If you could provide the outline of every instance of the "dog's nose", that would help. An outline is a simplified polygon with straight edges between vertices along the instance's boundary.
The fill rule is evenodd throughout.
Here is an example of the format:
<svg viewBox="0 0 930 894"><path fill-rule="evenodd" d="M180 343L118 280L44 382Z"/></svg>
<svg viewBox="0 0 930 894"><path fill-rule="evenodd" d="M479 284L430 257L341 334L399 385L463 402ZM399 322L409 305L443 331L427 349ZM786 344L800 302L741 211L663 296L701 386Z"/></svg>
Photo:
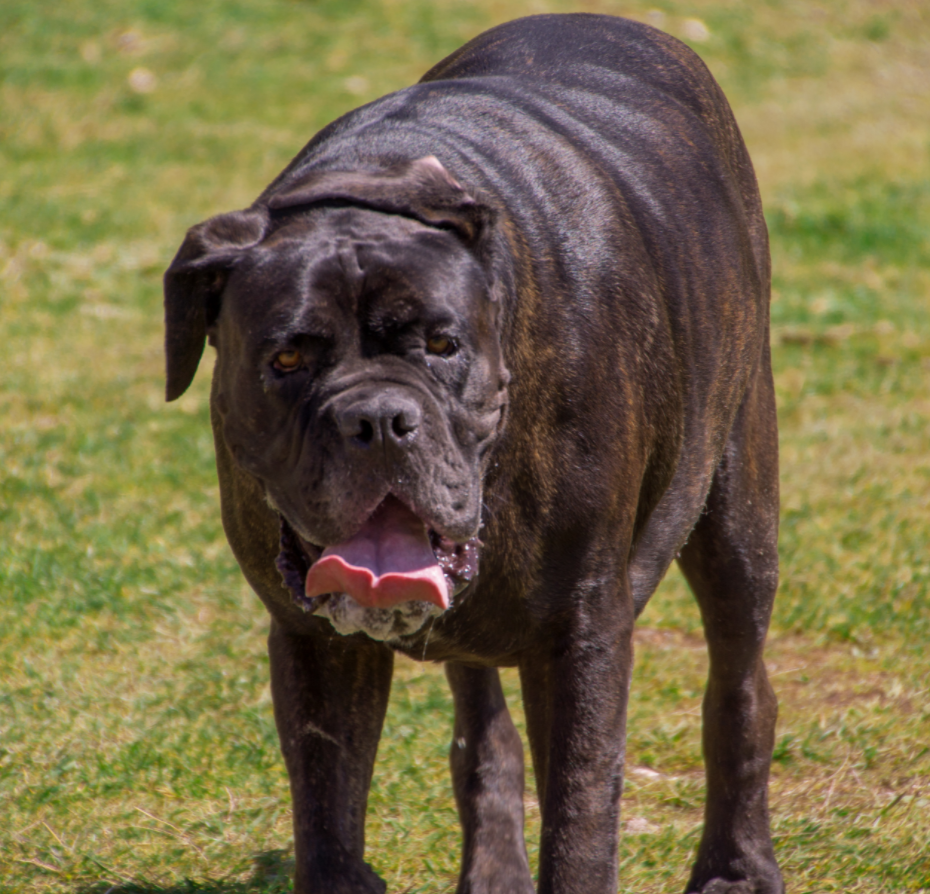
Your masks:
<svg viewBox="0 0 930 894"><path fill-rule="evenodd" d="M337 411L336 420L341 434L351 446L363 448L390 444L405 448L412 442L422 419L421 409L415 401L402 395L387 393L358 400Z"/></svg>

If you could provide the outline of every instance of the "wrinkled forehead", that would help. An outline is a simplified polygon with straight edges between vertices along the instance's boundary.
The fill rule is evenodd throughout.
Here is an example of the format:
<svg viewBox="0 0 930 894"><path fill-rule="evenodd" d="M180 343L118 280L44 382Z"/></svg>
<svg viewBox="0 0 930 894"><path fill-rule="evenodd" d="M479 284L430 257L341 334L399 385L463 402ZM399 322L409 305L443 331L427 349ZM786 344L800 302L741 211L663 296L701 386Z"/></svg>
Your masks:
<svg viewBox="0 0 930 894"><path fill-rule="evenodd" d="M306 314L364 316L387 313L414 314L428 307L463 318L479 312L486 299L486 282L481 266L453 233L429 227L410 219L358 209L329 210L321 214L304 216L288 223L242 257L230 277L224 302L235 317L254 319L260 315L273 326L274 319Z"/></svg>

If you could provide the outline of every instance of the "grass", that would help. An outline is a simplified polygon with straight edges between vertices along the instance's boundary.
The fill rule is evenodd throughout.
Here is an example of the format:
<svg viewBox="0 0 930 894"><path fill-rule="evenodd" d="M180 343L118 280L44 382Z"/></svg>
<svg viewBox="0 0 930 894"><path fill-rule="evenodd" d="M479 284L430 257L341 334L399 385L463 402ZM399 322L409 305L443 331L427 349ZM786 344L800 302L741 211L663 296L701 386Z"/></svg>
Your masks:
<svg viewBox="0 0 930 894"><path fill-rule="evenodd" d="M0 589L0 891L66 894L265 894L290 890L290 801L271 716L263 610L243 582L221 535L207 411L208 369L178 404L163 404L160 276L188 225L219 211L246 205L315 131L342 111L413 81L435 61L486 26L526 12L569 10L568 2L381 0L229 0L202 3L8 0L0 9ZM692 41L730 95L758 170L772 235L775 280L773 339L782 444L782 581L767 655L781 707L771 797L777 850L791 892L930 892L930 685L925 652L930 635L930 250L930 16L916 4L707 0L617 4L606 0L572 7L634 15ZM679 891L700 830L702 790L698 712L706 665L696 609L674 573L648 608L638 632L621 849L622 892ZM402 661L399 666L371 799L368 853L394 892L435 894L453 890L459 842L446 765L452 706L439 668ZM535 861L540 817L530 789L527 799L529 849ZM516 718L521 720L516 679L503 675Z"/></svg>

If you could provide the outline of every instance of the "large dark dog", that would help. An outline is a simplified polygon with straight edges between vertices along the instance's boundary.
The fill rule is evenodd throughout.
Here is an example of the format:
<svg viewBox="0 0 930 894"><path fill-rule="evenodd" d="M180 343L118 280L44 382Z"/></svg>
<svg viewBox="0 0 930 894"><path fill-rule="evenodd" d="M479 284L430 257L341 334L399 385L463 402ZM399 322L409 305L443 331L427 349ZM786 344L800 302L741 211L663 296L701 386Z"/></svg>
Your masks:
<svg viewBox="0 0 930 894"><path fill-rule="evenodd" d="M687 891L771 894L784 890L770 840L766 792L777 706L761 658L777 577L777 443L768 334L769 261L766 231L753 170L729 107L704 65L680 42L647 27L612 17L536 16L495 28L441 62L418 84L348 114L319 133L249 209L216 217L191 229L165 277L169 401L189 387L207 338L217 349L212 408L224 527L244 573L271 613L270 652L275 714L293 797L298 892L382 892L383 884L363 860L366 799L391 682L393 651L445 664L455 703L451 772L465 839L459 892L522 894L533 889L523 838L523 753L494 668L519 667L542 814L540 892L614 893L633 621L675 558L700 603L710 655L703 735L707 780L706 822Z"/></svg>

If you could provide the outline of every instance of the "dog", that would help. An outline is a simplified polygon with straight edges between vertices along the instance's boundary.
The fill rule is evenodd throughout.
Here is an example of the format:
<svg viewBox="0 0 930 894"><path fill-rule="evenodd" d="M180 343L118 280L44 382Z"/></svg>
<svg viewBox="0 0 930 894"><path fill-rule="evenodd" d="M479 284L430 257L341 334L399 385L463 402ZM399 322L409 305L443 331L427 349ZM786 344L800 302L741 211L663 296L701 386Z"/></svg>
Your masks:
<svg viewBox="0 0 930 894"><path fill-rule="evenodd" d="M246 578L271 613L269 646L274 712L293 797L296 892L363 894L386 890L364 858L365 807L397 653L444 664L455 705L450 770L464 837L459 894L534 891L523 835L524 752L502 695L497 667L518 667L542 818L538 890L547 894L613 894L617 889L617 843L634 620L675 559L699 602L711 661L702 719L707 788L704 828L686 891L707 894L777 894L784 891L770 836L767 791L777 705L761 657L777 584L778 479L776 419L769 344L770 263L766 228L752 165L726 99L702 62L683 43L642 24L606 16L581 14L522 18L483 33L431 69L419 83L352 111L319 132L248 209L220 215L191 228L165 275L167 398L173 401L190 385L207 341L217 349L211 403L224 528Z"/></svg>

